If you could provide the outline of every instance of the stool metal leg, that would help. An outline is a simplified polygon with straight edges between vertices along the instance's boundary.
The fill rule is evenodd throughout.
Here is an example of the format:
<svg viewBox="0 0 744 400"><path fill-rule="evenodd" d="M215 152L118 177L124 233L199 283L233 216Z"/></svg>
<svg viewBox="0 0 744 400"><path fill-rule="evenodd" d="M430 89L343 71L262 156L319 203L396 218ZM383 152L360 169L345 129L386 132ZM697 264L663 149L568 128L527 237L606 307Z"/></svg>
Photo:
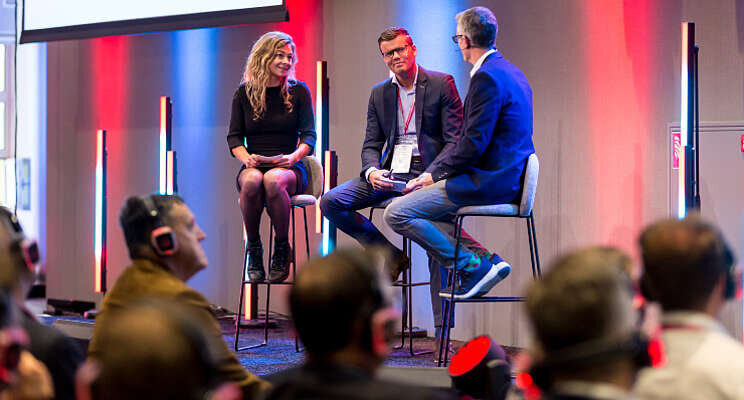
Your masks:
<svg viewBox="0 0 744 400"><path fill-rule="evenodd" d="M529 241L530 254L531 264L533 279L537 280L537 272L535 258L534 247L532 233L532 222L531 215L526 218L526 223L527 233Z"/></svg>
<svg viewBox="0 0 744 400"><path fill-rule="evenodd" d="M450 299L440 297L444 302L444 306L442 311L442 315L439 342L437 364L437 367L441 367L443 359L442 357L444 337L445 337L445 329L448 330L449 328L449 311L451 304ZM452 287L454 284L455 278L453 269L448 270L447 279L448 284L447 287Z"/></svg>
<svg viewBox="0 0 744 400"><path fill-rule="evenodd" d="M409 258L409 265L407 271L404 275L406 278L406 287L408 295L408 304L407 302L408 310L408 324L409 346L409 352L411 356L416 356L433 353L433 350L426 350L419 352L414 352L413 339L414 334L413 327L413 314L412 310L413 300L413 287L416 286L423 285L423 283L413 283L412 274L412 256L411 258L412 250L412 240L408 238L406 247Z"/></svg>
<svg viewBox="0 0 744 400"><path fill-rule="evenodd" d="M407 312L409 311L407 306L409 297L406 291L406 285L408 282L406 279L406 275L404 273L404 281L401 285L400 283L402 300L401 303L401 328L400 332L401 340L400 345L392 347L396 350L402 349L405 345L405 339L407 327ZM408 255L407 250L407 241L406 237L402 237L403 241L403 245L402 245L404 254Z"/></svg>
<svg viewBox="0 0 744 400"><path fill-rule="evenodd" d="M239 302L235 323L234 348L235 351L240 351L239 345L238 341L240 332L240 321L242 317L242 313L244 302L245 291L247 266L248 251L247 242L244 249L243 267L242 270L241 281L240 279L241 284Z"/></svg>
<svg viewBox="0 0 744 400"><path fill-rule="evenodd" d="M541 277L541 272L539 256L537 240L535 226L534 211L530 213L529 219L531 222L531 230L532 240L534 244L534 252L536 264L537 274L538 277Z"/></svg>
<svg viewBox="0 0 744 400"><path fill-rule="evenodd" d="M303 206L302 208L303 214L304 224L306 251L307 256L306 260L310 260L310 247L308 230L307 217L307 213L306 211L307 207ZM295 352L301 352L301 349L299 345L299 339L297 334L295 331ZM293 263L293 281L297 280L296 279L296 263ZM294 234L294 226L293 228L293 236Z"/></svg>
<svg viewBox="0 0 744 400"><path fill-rule="evenodd" d="M449 299L445 298L445 308L449 310L443 315L442 334L442 338L440 341L440 351L437 366L447 366L450 340L450 323L454 316L454 310L456 301L454 297L454 292L457 273L456 263L459 256L459 248L461 240L461 235L464 216L456 217L456 244L452 270L450 273L450 285L451 290Z"/></svg>
<svg viewBox="0 0 744 400"><path fill-rule="evenodd" d="M303 210L304 220L305 242L306 240L306 250L307 260L311 259L310 258L310 247L308 231L307 216L307 207L303 207L302 210Z"/></svg>

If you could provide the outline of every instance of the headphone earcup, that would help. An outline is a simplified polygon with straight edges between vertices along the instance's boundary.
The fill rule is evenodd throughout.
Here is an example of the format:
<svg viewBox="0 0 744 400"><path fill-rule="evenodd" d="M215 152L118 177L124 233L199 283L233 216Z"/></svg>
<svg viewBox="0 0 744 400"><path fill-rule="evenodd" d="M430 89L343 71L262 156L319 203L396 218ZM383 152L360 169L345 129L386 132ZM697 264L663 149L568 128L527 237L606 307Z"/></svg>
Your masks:
<svg viewBox="0 0 744 400"><path fill-rule="evenodd" d="M175 236L172 230L169 226L161 226L152 231L151 236L151 245L158 255L163 256L172 256L178 249L178 244Z"/></svg>
<svg viewBox="0 0 744 400"><path fill-rule="evenodd" d="M735 268L733 267L729 268L726 274L725 290L724 295L725 299L732 299L736 297L737 287Z"/></svg>
<svg viewBox="0 0 744 400"><path fill-rule="evenodd" d="M656 301L654 294L653 286L650 281L645 271L641 276L639 282L639 286L640 292L643 297L646 301Z"/></svg>
<svg viewBox="0 0 744 400"><path fill-rule="evenodd" d="M550 372L549 368L545 365L541 363L536 363L531 366L529 372L530 377L532 378L532 382L542 391L548 391L550 387Z"/></svg>
<svg viewBox="0 0 744 400"><path fill-rule="evenodd" d="M649 367L653 365L650 346L651 344L650 340L644 335L636 331L633 336L634 336L633 340L636 341L636 346L635 350L633 354L633 361L637 368L642 368Z"/></svg>

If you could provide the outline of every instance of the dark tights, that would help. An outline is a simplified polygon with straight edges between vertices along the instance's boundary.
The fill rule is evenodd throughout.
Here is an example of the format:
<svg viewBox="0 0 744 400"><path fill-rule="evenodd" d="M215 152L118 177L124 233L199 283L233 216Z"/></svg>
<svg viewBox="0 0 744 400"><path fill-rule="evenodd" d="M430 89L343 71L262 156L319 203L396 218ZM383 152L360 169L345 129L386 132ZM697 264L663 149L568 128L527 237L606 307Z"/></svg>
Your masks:
<svg viewBox="0 0 744 400"><path fill-rule="evenodd" d="M290 197L296 191L296 175L291 169L274 168L264 173L254 168L247 168L242 171L239 177L240 187L240 206L248 240L252 242L259 240L260 219L265 204L273 225L277 241L287 241L290 218Z"/></svg>

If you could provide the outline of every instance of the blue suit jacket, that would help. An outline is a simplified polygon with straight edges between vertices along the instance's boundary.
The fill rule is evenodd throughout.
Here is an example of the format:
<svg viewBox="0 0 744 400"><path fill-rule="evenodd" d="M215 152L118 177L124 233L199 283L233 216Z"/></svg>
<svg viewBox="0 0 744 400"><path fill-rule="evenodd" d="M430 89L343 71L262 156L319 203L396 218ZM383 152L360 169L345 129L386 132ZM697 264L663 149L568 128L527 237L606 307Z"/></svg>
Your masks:
<svg viewBox="0 0 744 400"><path fill-rule="evenodd" d="M425 70L419 66L415 98L415 120L419 151L427 172L431 172L428 167L432 165L442 157L446 150L454 146L462 124L462 104L452 76L438 72ZM371 93L368 107L366 132L361 154L362 164L361 177L371 167L382 169L390 166L400 113L398 109L398 89L390 78L374 86Z"/></svg>
<svg viewBox="0 0 744 400"><path fill-rule="evenodd" d="M489 55L472 78L465 101L462 131L456 143L432 168L432 177L434 181L446 179L447 196L456 204L473 205L517 202L521 187L521 182L527 159L534 151L532 139L532 91L524 74L496 51Z"/></svg>

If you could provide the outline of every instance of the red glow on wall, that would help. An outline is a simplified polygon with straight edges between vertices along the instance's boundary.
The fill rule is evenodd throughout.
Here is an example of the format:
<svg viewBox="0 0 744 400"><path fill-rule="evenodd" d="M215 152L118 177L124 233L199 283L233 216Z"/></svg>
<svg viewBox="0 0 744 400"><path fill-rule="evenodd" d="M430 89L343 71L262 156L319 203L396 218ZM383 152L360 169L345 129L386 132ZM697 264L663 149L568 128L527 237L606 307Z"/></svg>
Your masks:
<svg viewBox="0 0 744 400"><path fill-rule="evenodd" d="M126 129L129 76L128 69L128 39L123 36L90 39L90 46L89 61L95 76L91 79L90 105L92 118L90 122L96 129L105 128L107 132L106 137L106 147L107 151L106 166L107 183L106 188L106 197L110 199L112 195L118 198L121 190L121 172L126 171L127 153L127 138L125 134ZM104 263L105 269L101 272L97 266L94 278L93 289L97 292L106 290L105 284L101 287L102 280L115 281L110 263ZM108 215L108 209L104 209L104 213L101 217L104 230L110 232L118 232L117 215L118 207L112 207L113 215ZM126 262L115 255L109 259L120 264ZM104 247L104 257L108 255ZM117 267L122 268L122 264Z"/></svg>
<svg viewBox="0 0 744 400"><path fill-rule="evenodd" d="M597 215L600 222L595 235L603 242L631 250L635 248L636 235L644 223L644 214L650 193L645 186L642 177L647 176L652 138L659 133L651 122L652 90L658 55L652 52L657 39L654 24L657 5L655 1L626 1L620 2L583 1L585 42L579 45L584 49L586 75L586 108L583 112L587 119L590 141L587 149L590 153L588 162L593 168L592 187Z"/></svg>

